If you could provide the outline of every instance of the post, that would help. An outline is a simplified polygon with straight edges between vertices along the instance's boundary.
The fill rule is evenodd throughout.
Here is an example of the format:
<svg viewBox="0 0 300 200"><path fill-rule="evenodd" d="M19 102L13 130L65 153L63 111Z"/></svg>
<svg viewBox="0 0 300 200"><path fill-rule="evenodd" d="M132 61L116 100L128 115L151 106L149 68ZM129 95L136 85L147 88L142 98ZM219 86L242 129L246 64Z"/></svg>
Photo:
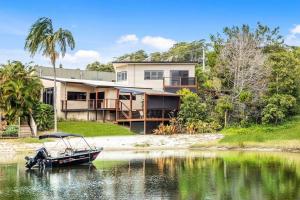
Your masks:
<svg viewBox="0 0 300 200"><path fill-rule="evenodd" d="M116 96L117 94L116 101L116 107L115 105L116 109L115 107L116 111L116 121L117 121L119 117L119 112L118 114L119 110L119 89L117 89L117 93Z"/></svg>
<svg viewBox="0 0 300 200"><path fill-rule="evenodd" d="M132 118L132 93L130 93L130 107L129 116L131 120Z"/></svg>
<svg viewBox="0 0 300 200"><path fill-rule="evenodd" d="M18 137L20 137L21 131L21 119L22 118L18 117Z"/></svg>
<svg viewBox="0 0 300 200"><path fill-rule="evenodd" d="M102 121L105 122L105 111L106 110L102 109Z"/></svg>
<svg viewBox="0 0 300 200"><path fill-rule="evenodd" d="M147 99L148 97L146 93L144 93L144 134L146 134L147 124L146 126L147 116L147 110L148 104Z"/></svg>

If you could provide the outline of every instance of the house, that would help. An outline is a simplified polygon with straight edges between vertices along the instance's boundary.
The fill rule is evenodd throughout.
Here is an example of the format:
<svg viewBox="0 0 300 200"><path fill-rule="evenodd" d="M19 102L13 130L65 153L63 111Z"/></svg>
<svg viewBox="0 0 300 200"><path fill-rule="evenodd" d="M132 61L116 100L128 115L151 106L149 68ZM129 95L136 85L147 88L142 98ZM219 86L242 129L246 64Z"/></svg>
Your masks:
<svg viewBox="0 0 300 200"><path fill-rule="evenodd" d="M197 82L195 76L195 65L198 63L190 62L122 62L113 62L116 74L116 82L120 83L129 87L151 87L152 89L169 92L175 93L179 90L183 88L188 88L192 91L197 91Z"/></svg>
<svg viewBox="0 0 300 200"><path fill-rule="evenodd" d="M54 84L53 77L46 76L41 78L44 88L42 98L43 103L52 104L54 100L57 105L58 117L65 119L90 120L95 120L108 121L129 126L132 131L139 133L151 133L161 123L168 123L171 117L176 117L179 109L180 101L180 97L175 92L184 87L188 88L195 91L197 87L195 77L195 63L170 63L166 62L162 63L130 62L118 62L113 64L116 71L116 78L117 82L66 78L57 78L57 95L55 99L53 97L53 89Z"/></svg>
<svg viewBox="0 0 300 200"><path fill-rule="evenodd" d="M90 120L94 120L109 121L129 126L132 131L139 133L151 133L160 123L169 121L171 116L176 116L178 111L180 98L179 95L172 93L154 90L149 88L140 88L126 87L114 82L98 81L75 79L57 78L57 95L55 99L53 97L53 77L42 77L41 79L44 86L42 101L45 103L53 105L53 101L55 100L57 105L58 117L65 119Z"/></svg>

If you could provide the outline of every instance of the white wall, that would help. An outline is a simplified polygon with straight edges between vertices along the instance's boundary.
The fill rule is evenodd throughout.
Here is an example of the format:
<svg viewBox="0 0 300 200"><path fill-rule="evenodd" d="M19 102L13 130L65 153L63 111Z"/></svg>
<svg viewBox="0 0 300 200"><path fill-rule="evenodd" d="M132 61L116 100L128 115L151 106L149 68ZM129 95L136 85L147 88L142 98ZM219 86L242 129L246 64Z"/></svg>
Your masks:
<svg viewBox="0 0 300 200"><path fill-rule="evenodd" d="M170 71L173 70L188 70L189 72L189 77L195 77L195 64L179 64L175 63L169 64L160 63L162 64L150 63L126 64L120 64L117 63L113 65L115 65L116 77L117 73L123 71L127 71L127 81L122 81L118 82L121 83L130 87L142 87L151 88L157 90L163 90L163 80L144 80L144 71L147 70L163 70L164 72L164 77L169 77L171 76ZM117 81L117 77L116 78Z"/></svg>

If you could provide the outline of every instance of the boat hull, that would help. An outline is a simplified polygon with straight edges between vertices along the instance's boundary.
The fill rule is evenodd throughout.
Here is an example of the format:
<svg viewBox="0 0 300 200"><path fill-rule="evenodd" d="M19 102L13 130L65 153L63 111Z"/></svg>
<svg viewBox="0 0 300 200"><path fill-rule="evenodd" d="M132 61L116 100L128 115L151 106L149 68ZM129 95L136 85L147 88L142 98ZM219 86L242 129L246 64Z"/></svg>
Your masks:
<svg viewBox="0 0 300 200"><path fill-rule="evenodd" d="M97 150L99 151L86 152L78 153L74 155L55 158L48 158L44 159L44 163L43 161L45 167L60 167L78 165L88 163L90 163L97 158L97 157L101 151L102 150Z"/></svg>

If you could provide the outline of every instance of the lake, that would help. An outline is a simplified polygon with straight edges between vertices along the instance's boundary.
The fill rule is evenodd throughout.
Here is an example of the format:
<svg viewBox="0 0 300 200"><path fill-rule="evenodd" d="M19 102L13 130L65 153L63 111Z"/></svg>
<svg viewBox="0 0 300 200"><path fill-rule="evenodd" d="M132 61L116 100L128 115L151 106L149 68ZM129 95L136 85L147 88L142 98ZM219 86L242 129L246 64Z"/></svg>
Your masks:
<svg viewBox="0 0 300 200"><path fill-rule="evenodd" d="M0 199L24 199L28 200L33 199L146 199L172 199L239 200L243 199L248 200L300 200L300 154L294 153L238 152L219 152L185 151L146 151L142 152L124 151L120 152L116 151L104 152L91 165L54 169L40 170L36 169L28 171L24 168L24 155L10 156L0 158Z"/></svg>

